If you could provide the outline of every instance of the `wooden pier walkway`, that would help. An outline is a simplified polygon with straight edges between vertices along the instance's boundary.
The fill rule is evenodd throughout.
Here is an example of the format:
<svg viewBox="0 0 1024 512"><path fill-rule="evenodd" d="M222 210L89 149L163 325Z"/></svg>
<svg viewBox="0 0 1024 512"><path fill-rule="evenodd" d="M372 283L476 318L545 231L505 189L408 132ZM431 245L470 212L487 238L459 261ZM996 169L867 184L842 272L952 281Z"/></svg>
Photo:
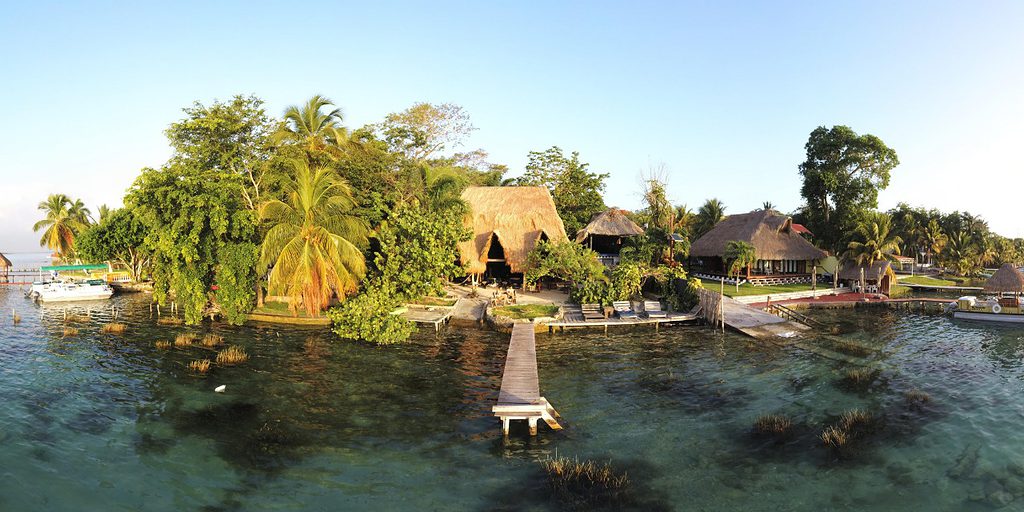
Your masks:
<svg viewBox="0 0 1024 512"><path fill-rule="evenodd" d="M516 323L513 328L497 403L492 409L494 415L501 419L503 435L509 435L510 420L528 420L530 435L536 435L538 419L543 419L554 431L563 428L557 423L558 414L545 398L540 396L537 366L535 333L531 324Z"/></svg>
<svg viewBox="0 0 1024 512"><path fill-rule="evenodd" d="M435 332L440 332L440 327L451 318L455 308L443 306L429 306L413 305L406 305L405 310L400 314L404 319L416 323L429 324L433 325Z"/></svg>
<svg viewBox="0 0 1024 512"><path fill-rule="evenodd" d="M608 326L625 326L654 325L656 330L660 324L669 324L694 321L702 318L695 310L688 313L674 312L666 313L667 317L659 318L620 318L614 317L595 320L585 320L579 311L566 311L561 320L547 324L550 333L556 329L575 328L602 327L607 331Z"/></svg>
<svg viewBox="0 0 1024 512"><path fill-rule="evenodd" d="M808 325L786 319L747 305L727 296L721 295L709 290L700 290L700 297L701 310L706 320L713 325L724 325L744 334L755 338L777 340L795 338L802 333L811 329Z"/></svg>

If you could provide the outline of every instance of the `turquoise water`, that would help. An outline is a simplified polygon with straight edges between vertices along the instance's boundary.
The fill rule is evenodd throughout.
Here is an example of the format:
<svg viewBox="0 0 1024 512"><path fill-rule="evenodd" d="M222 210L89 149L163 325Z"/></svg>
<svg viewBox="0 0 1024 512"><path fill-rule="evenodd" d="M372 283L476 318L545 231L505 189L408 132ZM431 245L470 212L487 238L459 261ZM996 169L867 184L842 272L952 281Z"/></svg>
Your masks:
<svg viewBox="0 0 1024 512"><path fill-rule="evenodd" d="M277 327L157 326L142 296L117 296L112 302L129 328L125 335L101 334L111 311L73 307L92 316L76 336L63 337L63 307L41 307L24 299L18 290L0 288L0 510L560 510L572 504L551 492L538 461L554 454L608 462L631 478L626 497L605 507L650 510L968 510L1024 510L1024 394L1024 331L880 309L813 313L842 327L841 338L873 349L865 359L880 369L870 386L853 389L838 382L852 363L829 360L796 348L779 348L698 327L537 336L542 392L563 415L565 431L546 430L532 440L520 429L506 442L489 410L497 393L508 336L474 329L451 329L438 337L425 332L403 346L383 348L336 341L319 331ZM153 343L179 332L215 332L249 352L251 361L197 378L184 368L189 361L213 355L205 348L157 350ZM867 409L876 419L876 427L839 456L825 448L817 436L846 409ZM796 424L792 437L779 443L752 435L753 420L765 413L786 413ZM913 389L929 394L927 404L908 404L904 394ZM19 312L23 322L12 326L11 310ZM827 337L812 342L834 345ZM227 393L212 392L223 383Z"/></svg>

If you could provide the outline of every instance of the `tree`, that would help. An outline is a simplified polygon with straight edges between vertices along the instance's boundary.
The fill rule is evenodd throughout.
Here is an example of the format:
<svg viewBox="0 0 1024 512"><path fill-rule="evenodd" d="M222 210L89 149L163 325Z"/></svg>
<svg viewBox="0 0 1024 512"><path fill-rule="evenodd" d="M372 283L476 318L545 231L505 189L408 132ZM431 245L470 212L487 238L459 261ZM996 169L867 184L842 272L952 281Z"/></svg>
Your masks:
<svg viewBox="0 0 1024 512"><path fill-rule="evenodd" d="M114 211L110 207L105 204L103 204L98 207L97 212L98 217L97 222L102 222Z"/></svg>
<svg viewBox="0 0 1024 512"><path fill-rule="evenodd" d="M933 218L929 220L928 224L922 227L921 236L922 243L927 255L927 263L931 265L933 254L941 253L945 245L947 238L943 232L937 220Z"/></svg>
<svg viewBox="0 0 1024 512"><path fill-rule="evenodd" d="M258 197L262 168L268 155L268 124L259 99L237 96L229 103L216 102L208 108L198 103L184 110L187 116L166 131L170 144L175 151L170 160L159 169L144 169L127 193L125 204L143 223L148 231L146 244L152 255L155 301L165 305L171 295L182 308L187 323L196 324L201 320L211 301L229 323L240 324L255 301L257 247L255 202Z"/></svg>
<svg viewBox="0 0 1024 512"><path fill-rule="evenodd" d="M593 215L606 209L602 196L608 174L592 173L588 171L589 164L579 161L579 152L573 152L568 158L556 145L542 152L534 151L529 152L525 174L518 179L519 185L542 186L548 188L551 193L558 212L564 223L567 234L571 238L590 221Z"/></svg>
<svg viewBox="0 0 1024 512"><path fill-rule="evenodd" d="M801 193L805 201L804 209L810 228L824 246L836 251L845 246L848 238L865 215L876 208L878 191L886 188L889 184L890 172L899 162L896 152L887 146L878 137L869 134L859 135L847 126L835 126L829 129L822 126L812 131L806 145L806 159L799 168L803 181Z"/></svg>
<svg viewBox="0 0 1024 512"><path fill-rule="evenodd" d="M84 231L76 241L76 249L78 254L84 261L95 262L112 261L123 265L128 268L132 281L141 282L145 277L150 265L150 252L145 246L147 230L142 221L129 208L120 208L104 215L99 223Z"/></svg>
<svg viewBox="0 0 1024 512"><path fill-rule="evenodd" d="M297 144L310 152L324 151L332 146L336 148L346 142L349 138L349 132L342 126L343 114L340 108L330 108L334 106L331 100L320 95L314 95L303 105L291 105L284 111L284 120L273 134L273 141L278 142L289 142ZM322 112L323 109L330 109L326 112Z"/></svg>
<svg viewBox="0 0 1024 512"><path fill-rule="evenodd" d="M719 222L725 218L725 207L720 200L713 198L707 200L699 209L696 216L694 238L696 240L708 232Z"/></svg>
<svg viewBox="0 0 1024 512"><path fill-rule="evenodd" d="M971 246L971 236L965 231L958 231L949 234L945 250L944 258L946 266L952 266L959 275L966 276L974 275L978 268L977 257L975 252Z"/></svg>
<svg viewBox="0 0 1024 512"><path fill-rule="evenodd" d="M460 106L449 103L435 105L421 101L402 112L389 114L377 129L395 152L403 154L412 161L421 162L437 156L443 151L462 145L464 141L475 129L470 120L468 113Z"/></svg>
<svg viewBox="0 0 1024 512"><path fill-rule="evenodd" d="M270 135L273 128L259 98L237 95L228 102L215 102L207 107L198 101L183 110L187 117L171 125L165 133L178 158L187 158L195 168L211 170L234 175L242 178L240 193L248 209L255 211L260 202L267 162L271 155Z"/></svg>
<svg viewBox="0 0 1024 512"><path fill-rule="evenodd" d="M895 255L899 255L902 239L893 232L891 219L887 214L876 213L858 227L855 234L855 240L850 242L844 255L845 259L856 262L856 264L870 267L877 261L886 260L895 261Z"/></svg>
<svg viewBox="0 0 1024 512"><path fill-rule="evenodd" d="M293 309L299 302L310 316L317 316L335 294L340 298L356 291L359 281L365 273L365 259L357 245L364 245L368 228L362 221L350 214L356 203L348 185L326 167L311 169L304 159L293 160L294 176L285 186L285 200L269 200L260 207L260 217L268 226L261 248L259 262L260 268L271 267L268 290L270 294L291 297Z"/></svg>
<svg viewBox="0 0 1024 512"><path fill-rule="evenodd" d="M753 245L744 241L734 240L727 242L723 258L728 262L729 275L733 276L735 280L737 294L739 292L740 276L743 272L757 261L756 251Z"/></svg>
<svg viewBox="0 0 1024 512"><path fill-rule="evenodd" d="M551 276L572 283L570 298L578 303L607 303L609 281L605 273L605 267L598 259L598 253L577 243L550 243L542 240L527 256L525 279L527 284L532 285L542 277Z"/></svg>
<svg viewBox="0 0 1024 512"><path fill-rule="evenodd" d="M776 208L774 204L770 201L764 201L762 205L762 209L765 210L775 210Z"/></svg>
<svg viewBox="0 0 1024 512"><path fill-rule="evenodd" d="M72 201L69 197L63 194L51 194L47 199L38 204L38 209L45 213L45 217L33 225L33 231L37 232L43 230L40 246L44 246L57 253L59 259L66 259L74 254L76 236L88 227L90 223L88 210L81 200Z"/></svg>

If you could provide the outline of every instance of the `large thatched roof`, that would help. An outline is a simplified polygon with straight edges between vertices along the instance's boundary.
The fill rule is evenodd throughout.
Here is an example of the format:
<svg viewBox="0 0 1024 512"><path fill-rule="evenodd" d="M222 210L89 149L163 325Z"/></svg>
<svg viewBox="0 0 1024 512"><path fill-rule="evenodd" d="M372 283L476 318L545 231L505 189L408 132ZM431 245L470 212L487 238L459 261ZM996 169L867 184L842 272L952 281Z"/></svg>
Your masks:
<svg viewBox="0 0 1024 512"><path fill-rule="evenodd" d="M690 256L701 257L723 257L728 242L736 240L748 242L754 246L757 258L763 260L812 260L824 258L828 255L814 246L792 229L792 219L772 210L758 210L747 213L728 216L717 224L707 233L692 244L690 251Z"/></svg>
<svg viewBox="0 0 1024 512"><path fill-rule="evenodd" d="M984 287L985 291L998 292L1007 292L1024 293L1024 274L1011 264L1007 263L1000 268L989 278Z"/></svg>
<svg viewBox="0 0 1024 512"><path fill-rule="evenodd" d="M593 216L589 224L577 233L576 242L581 242L591 235L599 235L626 237L644 234L644 230L627 216L627 211L615 208L611 208Z"/></svg>
<svg viewBox="0 0 1024 512"><path fill-rule="evenodd" d="M860 280L861 276L861 270L863 269L863 276L866 281L875 281L881 276L891 272L895 275L891 268L891 262L887 260L875 261L871 266L849 263L845 264L838 274L838 279L849 280Z"/></svg>
<svg viewBox="0 0 1024 512"><path fill-rule="evenodd" d="M12 262L1 253L0 254L0 268L8 268L12 266Z"/></svg>
<svg viewBox="0 0 1024 512"><path fill-rule="evenodd" d="M462 262L470 273L483 273L486 269L487 257L493 238L497 238L505 253L505 260L513 272L522 272L526 257L542 236L555 243L568 241L564 226L549 192L545 187L467 187L461 197L470 207L472 214L467 219L467 224L474 233L470 240L459 245Z"/></svg>

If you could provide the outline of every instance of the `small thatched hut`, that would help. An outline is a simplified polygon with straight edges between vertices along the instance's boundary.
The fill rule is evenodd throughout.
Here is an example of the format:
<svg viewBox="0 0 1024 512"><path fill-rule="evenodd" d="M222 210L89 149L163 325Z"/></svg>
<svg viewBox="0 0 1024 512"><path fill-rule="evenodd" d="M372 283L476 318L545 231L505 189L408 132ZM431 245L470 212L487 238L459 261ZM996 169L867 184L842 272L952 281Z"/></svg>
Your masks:
<svg viewBox="0 0 1024 512"><path fill-rule="evenodd" d="M887 260L875 261L871 266L848 263L839 271L838 278L840 284L862 292L869 290L888 295L897 278L891 262ZM860 290L862 277L865 290Z"/></svg>
<svg viewBox="0 0 1024 512"><path fill-rule="evenodd" d="M0 253L0 282L7 282L9 279L9 273L12 266L11 261L7 257Z"/></svg>
<svg viewBox="0 0 1024 512"><path fill-rule="evenodd" d="M1024 273L1011 264L1006 263L989 278L984 287L985 291L1001 293L1013 293L1017 294L1024 293Z"/></svg>
<svg viewBox="0 0 1024 512"><path fill-rule="evenodd" d="M698 240L694 241L690 249L690 266L695 273L713 276L723 276L727 274L727 267L723 257L728 243L732 241L744 241L754 246L757 262L748 268L746 279L755 284L762 282L771 283L805 282L810 280L815 261L825 258L828 254L810 243L793 228L792 218L771 210L757 210L747 213L728 216Z"/></svg>
<svg viewBox="0 0 1024 512"><path fill-rule="evenodd" d="M627 211L615 208L611 208L593 216L589 224L577 233L576 242L581 243L599 253L606 263L617 263L617 257L621 249L623 240L627 238L644 234L644 230L629 218Z"/></svg>
<svg viewBox="0 0 1024 512"><path fill-rule="evenodd" d="M526 258L540 240L548 240L555 243L568 241L563 223L557 212L553 199L545 187L467 187L461 197L469 206L472 212L466 221L473 233L471 240L459 244L461 260L470 274L491 278L504 278L523 273Z"/></svg>

